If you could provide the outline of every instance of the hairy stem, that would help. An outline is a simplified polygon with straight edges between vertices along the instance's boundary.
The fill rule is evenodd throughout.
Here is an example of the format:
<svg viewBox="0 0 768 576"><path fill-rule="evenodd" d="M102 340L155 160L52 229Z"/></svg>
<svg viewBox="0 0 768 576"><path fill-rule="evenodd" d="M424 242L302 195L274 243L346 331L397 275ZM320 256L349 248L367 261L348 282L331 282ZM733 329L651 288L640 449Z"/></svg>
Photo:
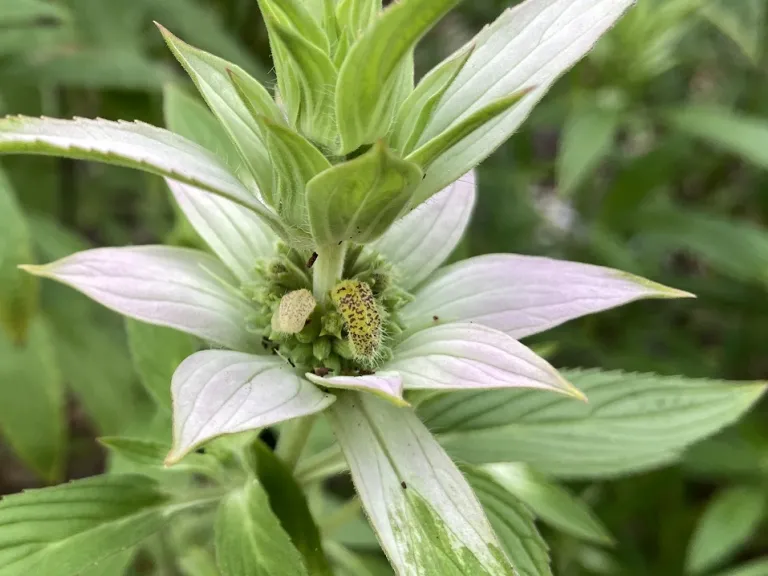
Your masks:
<svg viewBox="0 0 768 576"><path fill-rule="evenodd" d="M343 271L346 247L343 243L339 245L319 246L317 249L318 256L313 267L313 292L316 300L322 305L325 301L329 292L341 279Z"/></svg>

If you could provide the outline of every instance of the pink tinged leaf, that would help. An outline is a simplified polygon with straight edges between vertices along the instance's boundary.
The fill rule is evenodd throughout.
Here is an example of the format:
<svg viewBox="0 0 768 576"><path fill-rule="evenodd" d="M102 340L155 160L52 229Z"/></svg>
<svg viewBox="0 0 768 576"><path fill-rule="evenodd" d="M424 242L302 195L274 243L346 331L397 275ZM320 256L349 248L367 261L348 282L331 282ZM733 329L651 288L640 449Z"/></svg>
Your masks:
<svg viewBox="0 0 768 576"><path fill-rule="evenodd" d="M453 568L457 574L512 576L515 572L501 552L500 545L477 498L462 474L429 431L411 409L398 407L368 394L342 392L328 412L329 421L349 466L357 492L385 553L398 574L423 574L426 566L435 568L434 574L442 574ZM432 565L437 559L444 563L439 566Z"/></svg>
<svg viewBox="0 0 768 576"><path fill-rule="evenodd" d="M321 377L312 373L306 373L306 378L318 385L325 387L369 392L385 399L397 405L404 406L409 405L402 397L403 383L401 375L396 372L388 371L382 371L374 374L359 376L341 376Z"/></svg>
<svg viewBox="0 0 768 576"><path fill-rule="evenodd" d="M507 254L497 254L472 258L447 267L440 271L416 293L416 299L402 310L402 316L410 331L416 331L438 322L476 322L501 331L517 339L544 331L572 319L622 305L637 300L649 298L684 298L692 295L624 272L597 266L538 257Z"/></svg>
<svg viewBox="0 0 768 576"><path fill-rule="evenodd" d="M372 245L372 249L387 257L397 268L401 277L402 286L407 289L415 287L436 270L455 249L468 225L476 199L475 175L473 171L466 174L394 224L383 236Z"/></svg>
<svg viewBox="0 0 768 576"><path fill-rule="evenodd" d="M335 397L322 391L298 375L279 358L258 356L235 352L208 350L191 355L177 368L172 381L173 413L173 447L165 462L171 465L199 445L218 436L242 432L275 424L321 411L334 402Z"/></svg>
<svg viewBox="0 0 768 576"><path fill-rule="evenodd" d="M531 388L549 390L585 399L582 393L559 374L555 368L528 348L504 333L478 324L453 323L428 328L411 336L396 347L393 360L384 368L401 373L405 389L465 390L515 388Z"/></svg>
<svg viewBox="0 0 768 576"><path fill-rule="evenodd" d="M213 195L194 187L169 179L165 179L177 203L197 232L213 251L240 281L251 280L255 263L260 258L272 256L277 237L254 212L226 199Z"/></svg>
<svg viewBox="0 0 768 576"><path fill-rule="evenodd" d="M246 330L246 323L253 310L248 301L237 292L235 278L217 259L200 251L160 246L102 248L80 252L44 266L26 266L26 270L36 275L50 278L71 286L103 305L123 315L152 324L174 328L201 338L214 344L237 350L249 350L257 348L257 338Z"/></svg>

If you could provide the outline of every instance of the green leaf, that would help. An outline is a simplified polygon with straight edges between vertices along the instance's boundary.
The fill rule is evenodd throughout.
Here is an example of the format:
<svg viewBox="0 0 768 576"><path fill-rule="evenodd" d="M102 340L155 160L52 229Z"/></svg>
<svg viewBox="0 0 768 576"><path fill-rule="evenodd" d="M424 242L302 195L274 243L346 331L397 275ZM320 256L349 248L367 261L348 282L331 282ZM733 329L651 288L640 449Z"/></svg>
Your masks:
<svg viewBox="0 0 768 576"><path fill-rule="evenodd" d="M123 576L133 562L137 550L134 548L117 553L92 568L86 570L78 573L78 576Z"/></svg>
<svg viewBox="0 0 768 576"><path fill-rule="evenodd" d="M35 83L46 82L66 87L100 89L146 90L159 91L165 82L172 80L172 74L168 67L152 60L132 48L116 47L84 47L79 49L52 51L42 54L32 60L25 59L9 67L8 74Z"/></svg>
<svg viewBox="0 0 768 576"><path fill-rule="evenodd" d="M281 26L300 36L327 54L329 50L328 40L324 31L316 19L307 8L302 0L259 0L259 5L263 14Z"/></svg>
<svg viewBox="0 0 768 576"><path fill-rule="evenodd" d="M426 171L434 161L451 148L459 144L463 140L516 105L531 90L525 89L495 101L453 125L449 129L428 141L409 154L406 159L419 165Z"/></svg>
<svg viewBox="0 0 768 576"><path fill-rule="evenodd" d="M414 190L420 181L422 173L418 166L395 156L383 143L376 143L371 150L355 159L336 165L313 178L307 185L307 198L309 218L313 236L319 245L331 245L341 241L370 242L382 235L408 206Z"/></svg>
<svg viewBox="0 0 768 576"><path fill-rule="evenodd" d="M334 96L332 88L336 84L337 74L335 66L326 52L291 30L275 22L269 22L268 27L273 47L278 47L277 51L272 50L277 62L284 62L282 66L278 67L278 80L286 74L290 75L291 88L281 89L287 113L293 124L306 137L328 148L336 148L336 122L334 110ZM288 81L284 80L281 86Z"/></svg>
<svg viewBox="0 0 768 576"><path fill-rule="evenodd" d="M352 46L340 70L336 90L336 112L341 140L341 153L348 153L387 135L398 107L407 96L398 96L404 66L412 66L409 59L416 44L432 27L440 19L457 4L460 0L403 0L386 9Z"/></svg>
<svg viewBox="0 0 768 576"><path fill-rule="evenodd" d="M764 0L745 0L735 3L728 0L716 0L705 2L701 8L701 13L712 25L716 27L735 44L752 64L759 65L760 53L764 36L763 24L765 20L766 4Z"/></svg>
<svg viewBox="0 0 768 576"><path fill-rule="evenodd" d="M281 124L275 123L261 116L258 120L267 142L274 174L272 195L265 195L265 200L291 227L297 237L300 233L310 242L311 237L308 222L306 186L308 182L317 175L331 167L330 163L321 152L299 134Z"/></svg>
<svg viewBox="0 0 768 576"><path fill-rule="evenodd" d="M175 84L166 84L163 91L163 108L165 123L168 129L202 146L217 155L241 181L247 182L253 178L240 156L234 144L227 134L223 127L209 109L195 98L189 95Z"/></svg>
<svg viewBox="0 0 768 576"><path fill-rule="evenodd" d="M0 4L0 22L2 22L4 27L14 25L44 24L46 19L61 20L65 20L70 17L69 12L61 6L40 0L3 0Z"/></svg>
<svg viewBox="0 0 768 576"><path fill-rule="evenodd" d="M18 269L18 265L34 263L30 235L25 216L18 203L10 181L0 168L0 329L4 329L13 341L21 345L25 341L30 322L37 311L39 303L38 298L39 282Z"/></svg>
<svg viewBox="0 0 768 576"><path fill-rule="evenodd" d="M372 25L382 8L381 0L339 0L336 6L335 15L340 30L349 30L353 36L352 40L354 40L370 26Z"/></svg>
<svg viewBox="0 0 768 576"><path fill-rule="evenodd" d="M118 433L132 422L143 395L136 382L125 338L122 320L117 314L107 310L80 294L66 287L48 283L43 289L43 311L54 335L58 362L65 380L74 391L101 433Z"/></svg>
<svg viewBox="0 0 768 576"><path fill-rule="evenodd" d="M544 473L563 478L584 478L609 477L657 467L677 460L683 449L734 422L758 400L765 390L765 383L741 383L592 370L566 371L560 373L587 395L588 403L533 391L462 393L430 398L419 405L419 411L427 426L439 436L442 444L453 457L472 463L507 462L527 462Z"/></svg>
<svg viewBox="0 0 768 576"><path fill-rule="evenodd" d="M548 547L536 528L533 515L515 496L484 471L473 467L464 467L462 470L481 503L508 557L512 559L516 572L524 576L552 576L549 557Z"/></svg>
<svg viewBox="0 0 768 576"><path fill-rule="evenodd" d="M741 281L756 282L768 287L768 234L763 228L746 222L675 206L635 211L634 222L639 232L638 240L653 244L657 253L667 254L672 251L681 249L695 256L715 271Z"/></svg>
<svg viewBox="0 0 768 576"><path fill-rule="evenodd" d="M49 327L42 317L38 316L30 323L25 344L16 344L0 330L0 430L5 439L24 462L46 481L53 482L59 479L63 470L67 440L65 416L65 394L63 381L57 365L56 351Z"/></svg>
<svg viewBox="0 0 768 576"><path fill-rule="evenodd" d="M235 73L254 92L264 92L269 100L269 95L263 87L243 70L231 63L208 53L193 47L176 37L164 28L159 27L170 49L190 76L213 113L219 120L239 151L242 159L249 169L262 193L268 193L271 188L271 172L266 145L254 119L232 83L228 71ZM274 103L270 114L276 119L280 118L280 111Z"/></svg>
<svg viewBox="0 0 768 576"><path fill-rule="evenodd" d="M169 468L165 466L164 461L171 448L170 444L141 438L106 436L98 439L99 443L105 446L114 454L133 464L143 467L162 469L164 473L173 472L194 473L220 479L221 468L216 458L210 455L194 453L187 455L179 462Z"/></svg>
<svg viewBox="0 0 768 576"><path fill-rule="evenodd" d="M166 507L169 498L160 492L154 482L142 476L99 476L51 488L30 491L5 497L0 503L0 576L17 576L21 574L37 574L49 576L76 576L107 561L161 529L167 522L172 509Z"/></svg>
<svg viewBox="0 0 768 576"><path fill-rule="evenodd" d="M768 507L768 498L763 487L759 485L755 487L739 486L722 491L709 502L695 530L687 552L686 563L687 572L696 574L702 573L723 563L744 546L759 526Z"/></svg>
<svg viewBox="0 0 768 576"><path fill-rule="evenodd" d="M768 121L763 118L743 115L721 107L707 106L688 106L667 113L666 118L671 127L704 141L727 152L738 155L759 167L768 168Z"/></svg>
<svg viewBox="0 0 768 576"><path fill-rule="evenodd" d="M190 335L168 328L152 325L126 318L125 323L131 356L136 370L143 385L161 408L171 411L171 396L170 389L172 376L179 364L187 357L193 354L197 348L197 342Z"/></svg>
<svg viewBox="0 0 768 576"><path fill-rule="evenodd" d="M398 574L438 574L446 576L514 575L513 571L475 495L463 476L411 409L399 407L369 394L346 392L339 394L336 402L327 413L338 441L349 463L355 487L373 527L393 567Z"/></svg>
<svg viewBox="0 0 768 576"><path fill-rule="evenodd" d="M483 466L483 470L493 478L496 482L522 501L533 511L536 516L556 529L575 537L598 544L611 545L614 541L607 529L589 508L585 502L576 497L563 487L524 465L513 463L501 463Z"/></svg>
<svg viewBox="0 0 768 576"><path fill-rule="evenodd" d="M264 65L252 55L250 51L222 21L221 14L216 6L194 0L164 0L160 2L153 0L140 0L149 16L155 20L175 29L182 35L203 49L217 55L242 67L262 81L268 81L269 75Z"/></svg>
<svg viewBox="0 0 768 576"><path fill-rule="evenodd" d="M96 161L142 170L182 182L227 198L257 213L278 231L283 231L279 221L226 167L216 156L193 143L171 132L146 124L83 119L63 120L44 118L6 117L0 121L0 153L17 153L46 155Z"/></svg>
<svg viewBox="0 0 768 576"><path fill-rule="evenodd" d="M547 2L522 2L507 10L494 22L479 33L472 42L474 49L468 60L441 99L418 143L423 144L493 101L528 87L536 88L516 106L441 156L431 167L415 195L417 204L424 201L480 163L514 133L559 76L581 59L632 4L633 0L580 0L577 5L571 0L551 0Z"/></svg>
<svg viewBox="0 0 768 576"><path fill-rule="evenodd" d="M573 192L588 178L610 151L615 139L622 118L616 110L609 110L595 106L578 106L569 116L564 126L557 164L558 189L561 195L568 196Z"/></svg>
<svg viewBox="0 0 768 576"><path fill-rule="evenodd" d="M445 60L439 65L431 70L420 82L399 108L390 139L391 146L404 155L412 151L427 125L432 114L440 99L463 67L472 52L473 46L468 44L453 56Z"/></svg>
<svg viewBox="0 0 768 576"><path fill-rule="evenodd" d="M305 494L290 471L280 459L261 442L257 441L253 445L251 451L253 469L267 494L270 508L275 514L294 545L302 555L309 574L313 576L331 576L331 570L322 548L320 534L309 509Z"/></svg>
<svg viewBox="0 0 768 576"><path fill-rule="evenodd" d="M221 502L215 525L215 540L217 563L223 576L239 576L308 575L299 553L292 544L288 535L281 526L279 521L270 508L266 493L257 480L250 478L242 489L234 491Z"/></svg>
<svg viewBox="0 0 768 576"><path fill-rule="evenodd" d="M717 573L717 576L766 576L768 573L768 558L764 558L755 560L726 571Z"/></svg>

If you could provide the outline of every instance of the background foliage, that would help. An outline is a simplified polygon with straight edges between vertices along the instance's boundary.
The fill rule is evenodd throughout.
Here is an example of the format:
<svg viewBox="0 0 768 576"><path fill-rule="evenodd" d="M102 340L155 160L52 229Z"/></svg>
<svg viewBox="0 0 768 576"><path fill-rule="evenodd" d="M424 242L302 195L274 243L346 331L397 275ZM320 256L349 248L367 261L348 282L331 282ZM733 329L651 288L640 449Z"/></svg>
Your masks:
<svg viewBox="0 0 768 576"><path fill-rule="evenodd" d="M768 57L766 0L642 0L587 59L560 81L517 135L479 169L480 198L471 230L460 248L461 256L493 252L540 254L621 268L697 294L697 301L646 302L576 321L536 339L555 365L742 380L768 380L768 194ZM147 389L163 396L172 369L194 345L170 331L128 324L69 289L19 274L17 264L51 260L90 245L141 244L160 241L196 245L194 233L176 216L160 179L120 168L48 158L3 158L0 191L0 494L97 473L105 467L104 454L95 436L165 434L169 415L152 411ZM544 479L514 484L521 491L536 485L536 494L525 499L546 523L540 527L550 545L556 574L568 576L600 574L758 576L768 574L768 409L764 401L737 427L692 448L680 464L631 478L569 485L578 501ZM189 42L243 66L266 83L272 83L266 34L254 0L0 0L0 112L11 114L137 119L163 125L162 92L189 86L151 22L156 19ZM512 3L474 0L453 13L432 33L416 60L421 71L439 61ZM346 544L365 551L371 542L350 529ZM164 348L168 363L156 362L158 346ZM580 509L557 518L562 505ZM579 508L586 501L596 517Z"/></svg>

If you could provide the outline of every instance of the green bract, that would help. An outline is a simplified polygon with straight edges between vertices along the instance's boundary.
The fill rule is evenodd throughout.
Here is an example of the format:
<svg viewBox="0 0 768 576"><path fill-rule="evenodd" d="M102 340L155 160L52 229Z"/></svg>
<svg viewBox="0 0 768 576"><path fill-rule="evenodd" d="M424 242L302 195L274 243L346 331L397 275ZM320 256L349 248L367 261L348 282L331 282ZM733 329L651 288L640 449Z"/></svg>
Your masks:
<svg viewBox="0 0 768 576"><path fill-rule="evenodd" d="M363 565L336 539L335 530L362 507L394 571L401 576L548 575L547 549L534 524L534 515L575 536L603 543L612 539L583 503L525 465L565 478L609 476L668 463L690 444L732 422L754 403L765 387L597 372L561 372L518 340L579 317L645 298L680 298L692 295L605 267L510 254L485 255L442 267L467 227L476 197L474 167L511 135L558 76L578 60L631 4L631 0L529 0L508 11L414 86L413 48L458 0L402 0L385 9L370 0L260 0L278 77L274 94L238 66L186 44L161 27L166 42L195 85L208 108L177 86L165 89L166 129L122 122L9 118L0 121L0 152L56 155L141 169L165 178L181 215L207 245L208 251L173 246L88 249L47 264L22 266L30 273L62 282L127 317L130 348L142 380L156 404L158 427L173 414L171 445L129 437L103 439L117 461L145 477L112 475L10 498L0 503L0 575L76 576L114 561L121 568L144 537L167 538L166 524L184 516L183 530L171 531L188 565L229 576L326 574ZM336 506L314 481L349 469L358 496ZM0 317L17 337L26 335L25 309L9 321L1 292ZM320 415L334 437L308 440ZM26 249L25 229L18 225L19 253L9 251L12 269ZM280 436L274 453L257 436L266 428ZM459 470L452 455L477 465Z"/></svg>

